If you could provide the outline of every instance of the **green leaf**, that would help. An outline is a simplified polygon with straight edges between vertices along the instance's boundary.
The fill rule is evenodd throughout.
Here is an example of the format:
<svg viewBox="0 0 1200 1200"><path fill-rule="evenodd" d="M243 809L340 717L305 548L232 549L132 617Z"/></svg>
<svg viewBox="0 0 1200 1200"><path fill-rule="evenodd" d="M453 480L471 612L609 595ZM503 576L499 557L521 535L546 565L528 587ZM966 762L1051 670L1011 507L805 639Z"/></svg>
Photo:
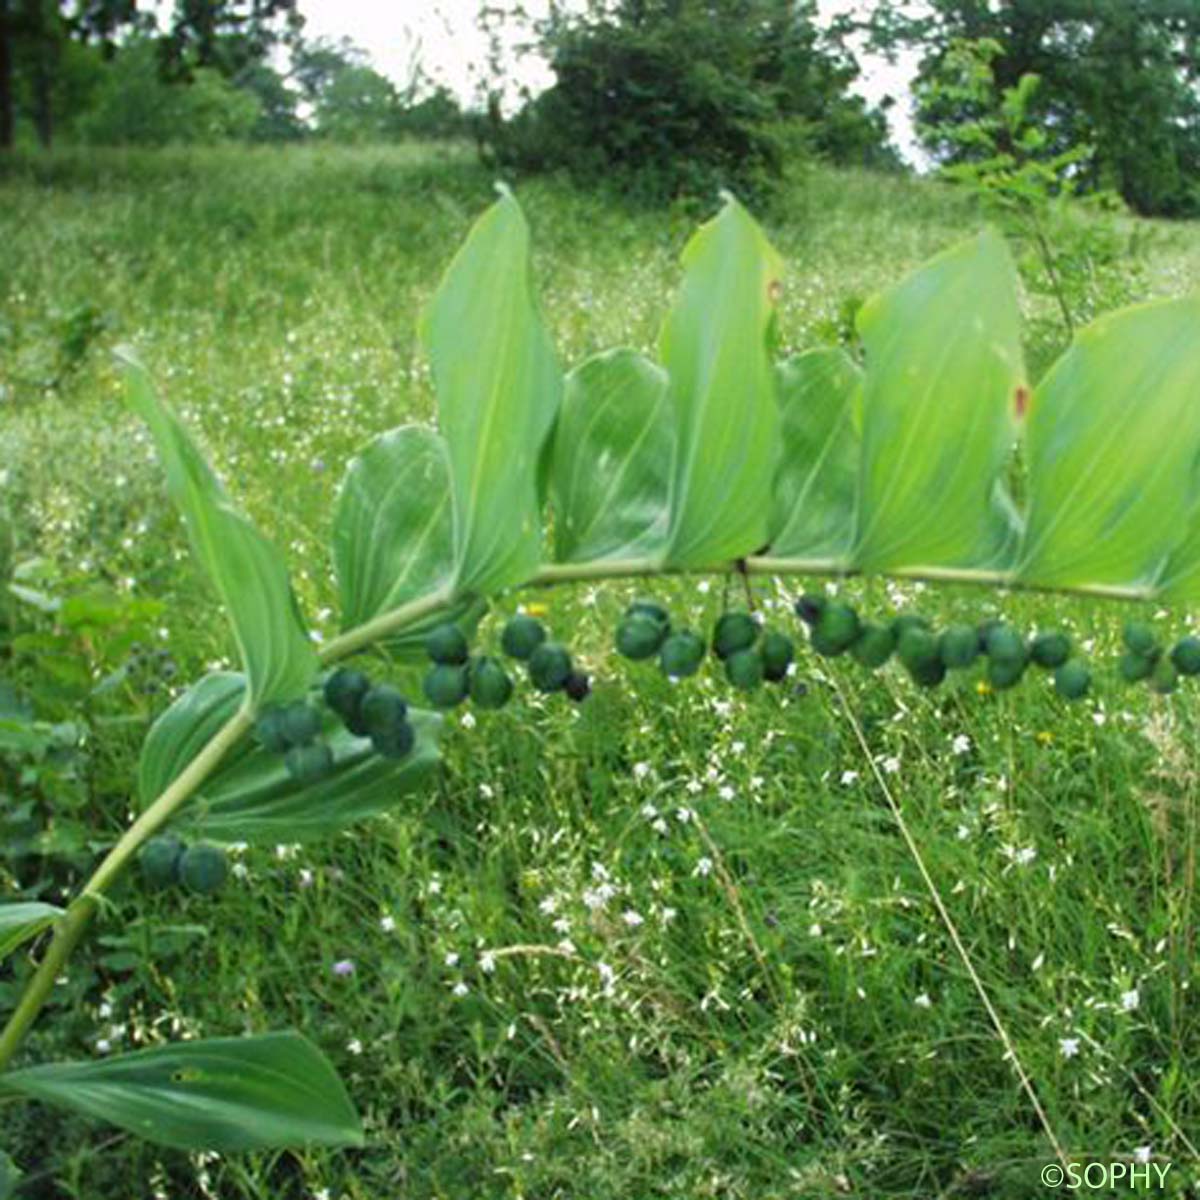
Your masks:
<svg viewBox="0 0 1200 1200"><path fill-rule="evenodd" d="M182 813L194 834L222 842L301 842L318 838L394 807L423 782L439 759L437 740L442 718L429 712L409 710L418 739L412 752L402 760L385 759L375 754L369 740L358 738L346 731L334 714L322 704L323 736L334 756L334 769L314 782L300 783L288 774L282 757L248 740L199 788ZM219 672L205 677L181 696L156 722L144 745L139 771L139 795L143 807L148 806L191 760L216 728L237 710L244 687L242 676Z"/></svg>
<svg viewBox="0 0 1200 1200"><path fill-rule="evenodd" d="M667 497L674 438L666 372L632 349L613 349L590 358L568 374L554 442L551 489L555 520L557 561L574 562L661 556L667 531Z"/></svg>
<svg viewBox="0 0 1200 1200"><path fill-rule="evenodd" d="M668 543L663 558L672 565L693 566L727 561L753 553L767 541L772 485L779 449L779 419L769 343L783 263L757 224L737 201L728 196L719 214L694 234L683 253L684 279L660 336L660 356L669 376L678 439L671 477Z"/></svg>
<svg viewBox="0 0 1200 1200"><path fill-rule="evenodd" d="M34 937L49 926L63 914L63 910L54 906L39 902L17 902L13 903L0 903L0 961L19 946Z"/></svg>
<svg viewBox="0 0 1200 1200"><path fill-rule="evenodd" d="M530 272L528 227L516 199L503 187L500 198L476 223L422 317L421 336L431 361L441 427L451 464L457 590L487 595L531 577L541 560L541 528L538 477L543 448L554 424L563 385L554 350L536 309Z"/></svg>
<svg viewBox="0 0 1200 1200"><path fill-rule="evenodd" d="M1200 580L1200 531L1195 514L1200 422L1200 297L1146 304L1105 315L1085 329L1039 385L1032 401L1027 436L1029 506L1026 535L1015 574L1022 581L1051 586L1106 585L1152 588L1161 578L1166 594L1184 600L1196 597Z"/></svg>
<svg viewBox="0 0 1200 1200"><path fill-rule="evenodd" d="M21 1172L6 1153L0 1152L0 1200L8 1200L15 1195L15 1189L21 1178Z"/></svg>
<svg viewBox="0 0 1200 1200"><path fill-rule="evenodd" d="M94 1061L44 1065L0 1075L0 1091L48 1103L121 1127L152 1143L183 1149L231 1152L308 1146L361 1146L364 1141L361 1124L340 1080L325 1057L307 1040L294 1031L241 1038L209 1039L135 1052Z"/></svg>
<svg viewBox="0 0 1200 1200"><path fill-rule="evenodd" d="M829 348L800 353L778 366L783 453L776 476L770 552L771 556L846 559L852 539L861 444L858 423L862 372L844 350Z"/></svg>
<svg viewBox="0 0 1200 1200"><path fill-rule="evenodd" d="M343 628L353 628L380 614L448 585L455 572L454 527L449 464L444 440L430 429L408 425L377 437L351 461L339 491L333 526L332 548L341 602Z"/></svg>
<svg viewBox="0 0 1200 1200"><path fill-rule="evenodd" d="M969 567L994 566L1010 541L1011 529L996 496L1017 435L1017 391L1024 388L1015 269L1004 241L990 230L935 257L895 287L868 302L858 314L858 330L866 346L861 467L853 565L868 572L915 566Z"/></svg>
<svg viewBox="0 0 1200 1200"><path fill-rule="evenodd" d="M257 706L298 696L308 687L318 663L292 590L281 554L247 520L233 509L221 486L175 414L157 397L145 368L127 352L120 353L127 375L129 405L149 425L165 470L169 493L184 516L192 547L217 590L231 621L244 668L251 684L251 701Z"/></svg>

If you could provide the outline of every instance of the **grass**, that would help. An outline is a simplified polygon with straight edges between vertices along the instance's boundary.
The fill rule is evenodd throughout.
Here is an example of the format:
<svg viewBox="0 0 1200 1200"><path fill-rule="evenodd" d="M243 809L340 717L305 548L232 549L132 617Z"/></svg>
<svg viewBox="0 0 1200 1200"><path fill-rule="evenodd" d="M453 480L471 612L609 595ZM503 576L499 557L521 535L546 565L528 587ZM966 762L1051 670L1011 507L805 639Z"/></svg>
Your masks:
<svg viewBox="0 0 1200 1200"><path fill-rule="evenodd" d="M598 676L595 696L581 709L523 694L516 709L452 721L442 780L389 815L320 845L245 848L234 884L213 901L147 894L131 879L79 955L27 1048L28 1061L93 1055L173 1038L296 1026L315 1038L340 1068L370 1128L364 1152L209 1158L162 1151L40 1108L7 1107L0 1143L34 1178L22 1196L100 1200L121 1196L374 1200L379 1197L1036 1197L1052 1151L902 840L879 783L891 788L1060 1141L1070 1153L1126 1162L1143 1147L1171 1169L1166 1195L1197 1186L1200 1029L1194 1004L1197 704L1123 686L1105 669L1092 700L1065 707L1041 677L992 695L970 675L929 696L892 669L876 676L804 654L789 686L745 700L710 673L684 686L614 659L610 630L633 589L621 585L548 592L548 621ZM253 518L288 551L307 612L325 637L337 628L326 536L332 498L346 458L376 431L433 413L429 376L414 338L416 314L490 190L490 178L457 150L209 151L19 159L0 180L0 499L9 502L24 585L89 601L55 620L15 605L3 674L35 696L43 742L0 749L0 891L57 898L125 823L139 738L172 692L229 655L217 606L190 563L146 436L124 413L108 348L134 343ZM979 224L969 200L930 183L817 170L800 180L768 226L791 268L780 321L787 349L836 338L855 302ZM692 222L680 212L634 213L547 180L522 187L545 315L566 364L616 342L651 348ZM1113 659L1127 606L866 581L841 589L873 614L915 605L941 622L1003 612L1026 628L1063 625L1101 661ZM1183 290L1200 260L1196 227L1122 225L1146 249L1129 270L1098 274L1092 305ZM674 580L653 587L681 621L711 624L723 604L722 580ZM1059 339L1047 298L1029 296L1030 361L1045 365ZM9 1008L30 968L23 956L0 972L0 1011ZM757 598L769 620L790 626L786 592L763 582ZM1161 613L1164 636L1188 625L1187 614Z"/></svg>

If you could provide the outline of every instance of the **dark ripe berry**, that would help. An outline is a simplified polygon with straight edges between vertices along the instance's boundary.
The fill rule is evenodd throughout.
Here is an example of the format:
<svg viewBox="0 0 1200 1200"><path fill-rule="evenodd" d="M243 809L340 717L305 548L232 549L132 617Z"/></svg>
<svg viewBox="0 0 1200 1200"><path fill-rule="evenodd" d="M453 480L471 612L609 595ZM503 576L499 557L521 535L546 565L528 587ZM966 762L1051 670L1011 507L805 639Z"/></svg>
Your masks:
<svg viewBox="0 0 1200 1200"><path fill-rule="evenodd" d="M793 640L781 632L772 630L765 633L760 644L760 652L762 660L764 678L771 682L781 682L786 676L795 655Z"/></svg>
<svg viewBox="0 0 1200 1200"><path fill-rule="evenodd" d="M637 600L630 604L625 613L625 617L640 616L646 616L662 626L669 631L670 625L670 618L667 610L655 602L644 600Z"/></svg>
<svg viewBox="0 0 1200 1200"><path fill-rule="evenodd" d="M1144 656L1130 651L1128 651L1121 655L1118 666L1120 674L1125 681L1132 683L1139 682L1148 678L1154 670L1155 660L1151 657Z"/></svg>
<svg viewBox="0 0 1200 1200"><path fill-rule="evenodd" d="M895 637L897 645L907 630L911 628L919 629L929 632L931 627L929 620L920 614L912 613L900 613L891 620L891 629Z"/></svg>
<svg viewBox="0 0 1200 1200"><path fill-rule="evenodd" d="M584 672L577 670L572 670L564 685L564 691L573 702L580 703L587 699L591 692L591 684L590 677Z"/></svg>
<svg viewBox="0 0 1200 1200"><path fill-rule="evenodd" d="M437 626L428 633L425 640L425 648L428 656L434 663L448 665L461 665L467 662L469 651L468 641L462 630L455 624L448 622Z"/></svg>
<svg viewBox="0 0 1200 1200"><path fill-rule="evenodd" d="M323 742L313 742L302 746L293 746L285 753L284 760L287 771L292 778L301 783L309 783L314 782L327 775L332 771L334 764L333 754L329 746Z"/></svg>
<svg viewBox="0 0 1200 1200"><path fill-rule="evenodd" d="M255 729L255 736L261 746L270 753L283 753L289 746L285 730L283 708L273 707L262 712L256 720Z"/></svg>
<svg viewBox="0 0 1200 1200"><path fill-rule="evenodd" d="M345 721L359 718L363 699L371 687L369 679L363 672L350 668L339 668L329 675L324 684L323 693L326 704Z"/></svg>
<svg viewBox="0 0 1200 1200"><path fill-rule="evenodd" d="M764 666L762 656L758 648L736 650L725 658L725 669L728 680L735 687L741 690L753 690L762 683L764 675Z"/></svg>
<svg viewBox="0 0 1200 1200"><path fill-rule="evenodd" d="M667 626L644 614L635 614L623 618L617 627L615 641L618 652L624 657L637 661L649 658L656 654L667 635Z"/></svg>
<svg viewBox="0 0 1200 1200"><path fill-rule="evenodd" d="M660 652L660 665L664 673L671 678L681 678L691 676L697 672L706 654L706 647L702 637L691 631L679 631L668 636L663 643Z"/></svg>
<svg viewBox="0 0 1200 1200"><path fill-rule="evenodd" d="M526 615L516 615L507 622L501 636L501 645L504 652L511 657L521 660L528 660L538 646L545 642L547 636L544 627L535 619Z"/></svg>
<svg viewBox="0 0 1200 1200"><path fill-rule="evenodd" d="M979 639L977 630L970 626L958 624L949 627L942 632L938 640L939 656L948 669L967 669L973 664L979 653Z"/></svg>
<svg viewBox="0 0 1200 1200"><path fill-rule="evenodd" d="M808 625L815 625L828 603L825 596L813 593L805 593L796 600L794 607L797 616Z"/></svg>
<svg viewBox="0 0 1200 1200"><path fill-rule="evenodd" d="M928 629L915 625L909 625L899 637L897 644L897 654L903 664L911 673L920 671L931 675L935 663L944 668L939 652L938 641Z"/></svg>
<svg viewBox="0 0 1200 1200"><path fill-rule="evenodd" d="M1171 659L1180 674L1186 676L1200 675L1200 638L1192 636L1186 636L1177 643L1171 653Z"/></svg>
<svg viewBox="0 0 1200 1200"><path fill-rule="evenodd" d="M1129 651L1144 658L1153 658L1157 650L1157 644L1152 630L1144 623L1136 621L1127 621L1123 628L1123 641Z"/></svg>
<svg viewBox="0 0 1200 1200"><path fill-rule="evenodd" d="M384 733L405 718L407 713L407 702L398 690L388 684L380 684L371 688L363 699L361 706L361 727L364 731L364 735L373 737L379 733Z"/></svg>
<svg viewBox="0 0 1200 1200"><path fill-rule="evenodd" d="M407 719L401 719L389 728L373 735L371 739L374 750L382 757L393 759L401 759L407 756L415 746L416 736L414 728Z"/></svg>
<svg viewBox="0 0 1200 1200"><path fill-rule="evenodd" d="M871 670L880 668L889 660L895 648L896 638L892 628L870 623L863 625L858 639L851 648L851 656L862 666Z"/></svg>
<svg viewBox="0 0 1200 1200"><path fill-rule="evenodd" d="M714 627L712 645L714 653L721 659L725 659L736 652L749 649L757 640L759 633L759 625L749 613L742 611L733 611L722 614Z"/></svg>
<svg viewBox="0 0 1200 1200"><path fill-rule="evenodd" d="M484 656L473 660L470 669L470 693L473 703L483 709L498 709L507 704L512 695L514 688L513 682L498 659Z"/></svg>
<svg viewBox="0 0 1200 1200"><path fill-rule="evenodd" d="M1163 695L1170 694L1177 690L1178 684L1178 671L1169 657L1163 656L1155 664L1150 681L1150 685L1155 692Z"/></svg>
<svg viewBox="0 0 1200 1200"><path fill-rule="evenodd" d="M289 747L305 746L315 740L321 731L321 716L316 708L304 701L295 701L283 710L282 722L283 734Z"/></svg>
<svg viewBox="0 0 1200 1200"><path fill-rule="evenodd" d="M529 671L531 680L537 689L546 693L552 693L563 689L572 672L572 663L570 655L566 648L558 643L544 642L536 648L529 660Z"/></svg>
<svg viewBox="0 0 1200 1200"><path fill-rule="evenodd" d="M830 657L838 656L850 648L857 639L861 631L861 626L855 610L843 601L828 603L811 632L811 644L818 654Z"/></svg>
<svg viewBox="0 0 1200 1200"><path fill-rule="evenodd" d="M216 893L225 882L229 873L228 859L223 849L213 844L199 843L186 849L179 860L178 875L180 882L191 892L206 895Z"/></svg>
<svg viewBox="0 0 1200 1200"><path fill-rule="evenodd" d="M426 697L435 707L447 709L455 707L466 698L469 688L469 673L467 667L460 665L436 664L426 674L423 681L423 690Z"/></svg>
<svg viewBox="0 0 1200 1200"><path fill-rule="evenodd" d="M1056 691L1066 700L1077 700L1086 695L1090 687L1091 677L1089 670L1081 660L1073 659L1063 664L1056 670L1054 678Z"/></svg>
<svg viewBox="0 0 1200 1200"><path fill-rule="evenodd" d="M1070 657L1071 647L1070 639L1062 632L1047 632L1036 635L1030 646L1031 659L1039 666L1048 669L1056 669L1065 664Z"/></svg>
<svg viewBox="0 0 1200 1200"><path fill-rule="evenodd" d="M1024 639L1012 627L1002 623L998 623L989 629L986 635L986 653L993 664L1019 665L1022 672L1027 661L1028 653Z"/></svg>
<svg viewBox="0 0 1200 1200"><path fill-rule="evenodd" d="M1024 654L1018 658L988 658L987 680L994 690L1006 690L1015 686L1023 676L1028 662Z"/></svg>
<svg viewBox="0 0 1200 1200"><path fill-rule="evenodd" d="M177 882L177 871L179 862L184 850L183 844L178 838L171 836L160 836L148 840L139 853L138 859L143 878L148 887L155 890L163 889Z"/></svg>

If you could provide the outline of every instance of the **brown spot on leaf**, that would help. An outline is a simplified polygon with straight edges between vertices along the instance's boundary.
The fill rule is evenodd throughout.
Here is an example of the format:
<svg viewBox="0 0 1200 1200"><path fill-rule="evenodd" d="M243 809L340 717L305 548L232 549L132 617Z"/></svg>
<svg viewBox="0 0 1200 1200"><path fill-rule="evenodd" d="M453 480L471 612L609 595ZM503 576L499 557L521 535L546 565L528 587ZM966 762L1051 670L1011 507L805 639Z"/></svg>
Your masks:
<svg viewBox="0 0 1200 1200"><path fill-rule="evenodd" d="M770 281L767 289L769 301L773 304L777 304L781 301L783 293L782 282L776 279Z"/></svg>
<svg viewBox="0 0 1200 1200"><path fill-rule="evenodd" d="M1026 386L1022 385L1015 390L1014 399L1015 415L1018 420L1022 420L1026 415L1028 410L1030 398L1030 394L1029 390Z"/></svg>

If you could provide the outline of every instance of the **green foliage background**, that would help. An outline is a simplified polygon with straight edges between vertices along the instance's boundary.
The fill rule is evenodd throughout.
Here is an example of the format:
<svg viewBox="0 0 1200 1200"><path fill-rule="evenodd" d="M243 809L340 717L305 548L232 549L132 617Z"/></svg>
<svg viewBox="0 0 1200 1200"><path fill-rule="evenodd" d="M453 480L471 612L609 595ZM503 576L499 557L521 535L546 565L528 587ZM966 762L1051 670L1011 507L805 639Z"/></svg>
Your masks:
<svg viewBox="0 0 1200 1200"><path fill-rule="evenodd" d="M1068 710L1037 685L996 697L965 687L926 697L893 673L877 679L805 656L795 688L744 702L710 676L682 688L613 661L610 630L632 587L537 596L601 684L584 710L538 701L449 730L450 779L392 815L312 847L247 851L240 879L216 902L118 893L122 917L83 950L28 1052L39 1060L203 1035L295 1025L312 1031L364 1104L370 1146L364 1152L200 1161L126 1141L97 1153L105 1134L47 1110L6 1110L3 1141L49 1196L108 1200L136 1180L187 1196L206 1187L223 1197L410 1196L925 1196L987 1188L1000 1197L1039 1196L1044 1146L883 806L870 763L896 791L1064 1142L1126 1155L1145 1145L1187 1170L1200 1101L1191 1065L1200 1051L1184 985L1194 972L1195 698L1158 699L1103 678L1093 702ZM25 588L75 599L56 620L20 602L3 667L37 702L36 738L0 749L0 889L31 883L52 903L125 821L138 743L171 691L227 654L222 618L193 565L145 432L122 412L108 349L131 338L255 522L286 550L307 611L327 637L336 630L327 527L342 463L377 430L432 415L431 384L415 316L492 190L466 154L415 150L92 154L17 160L3 176L4 292L0 304L1 461ZM779 329L785 351L839 341L858 302L979 224L973 200L936 185L830 170L791 193L768 233L788 264ZM651 353L691 220L618 208L545 181L520 193L534 233L534 279L556 347L568 365L617 342ZM1143 297L1182 294L1200 270L1200 238L1192 225L1120 224L1150 244L1136 282ZM1004 613L1025 626L1063 623L1098 656L1113 655L1124 606L1004 597ZM975 619L1001 607L995 595L871 582L845 589L873 613L916 604L940 620ZM654 589L683 620L711 623L723 602L721 582L671 581ZM1058 345L1036 330L1027 348L1036 377ZM135 640L178 660L128 669ZM768 619L789 622L782 593L759 591ZM1025 316L1053 321L1052 301L1027 291ZM0 1007L11 1002L28 967L0 977ZM842 696L867 733L868 759L843 716Z"/></svg>

